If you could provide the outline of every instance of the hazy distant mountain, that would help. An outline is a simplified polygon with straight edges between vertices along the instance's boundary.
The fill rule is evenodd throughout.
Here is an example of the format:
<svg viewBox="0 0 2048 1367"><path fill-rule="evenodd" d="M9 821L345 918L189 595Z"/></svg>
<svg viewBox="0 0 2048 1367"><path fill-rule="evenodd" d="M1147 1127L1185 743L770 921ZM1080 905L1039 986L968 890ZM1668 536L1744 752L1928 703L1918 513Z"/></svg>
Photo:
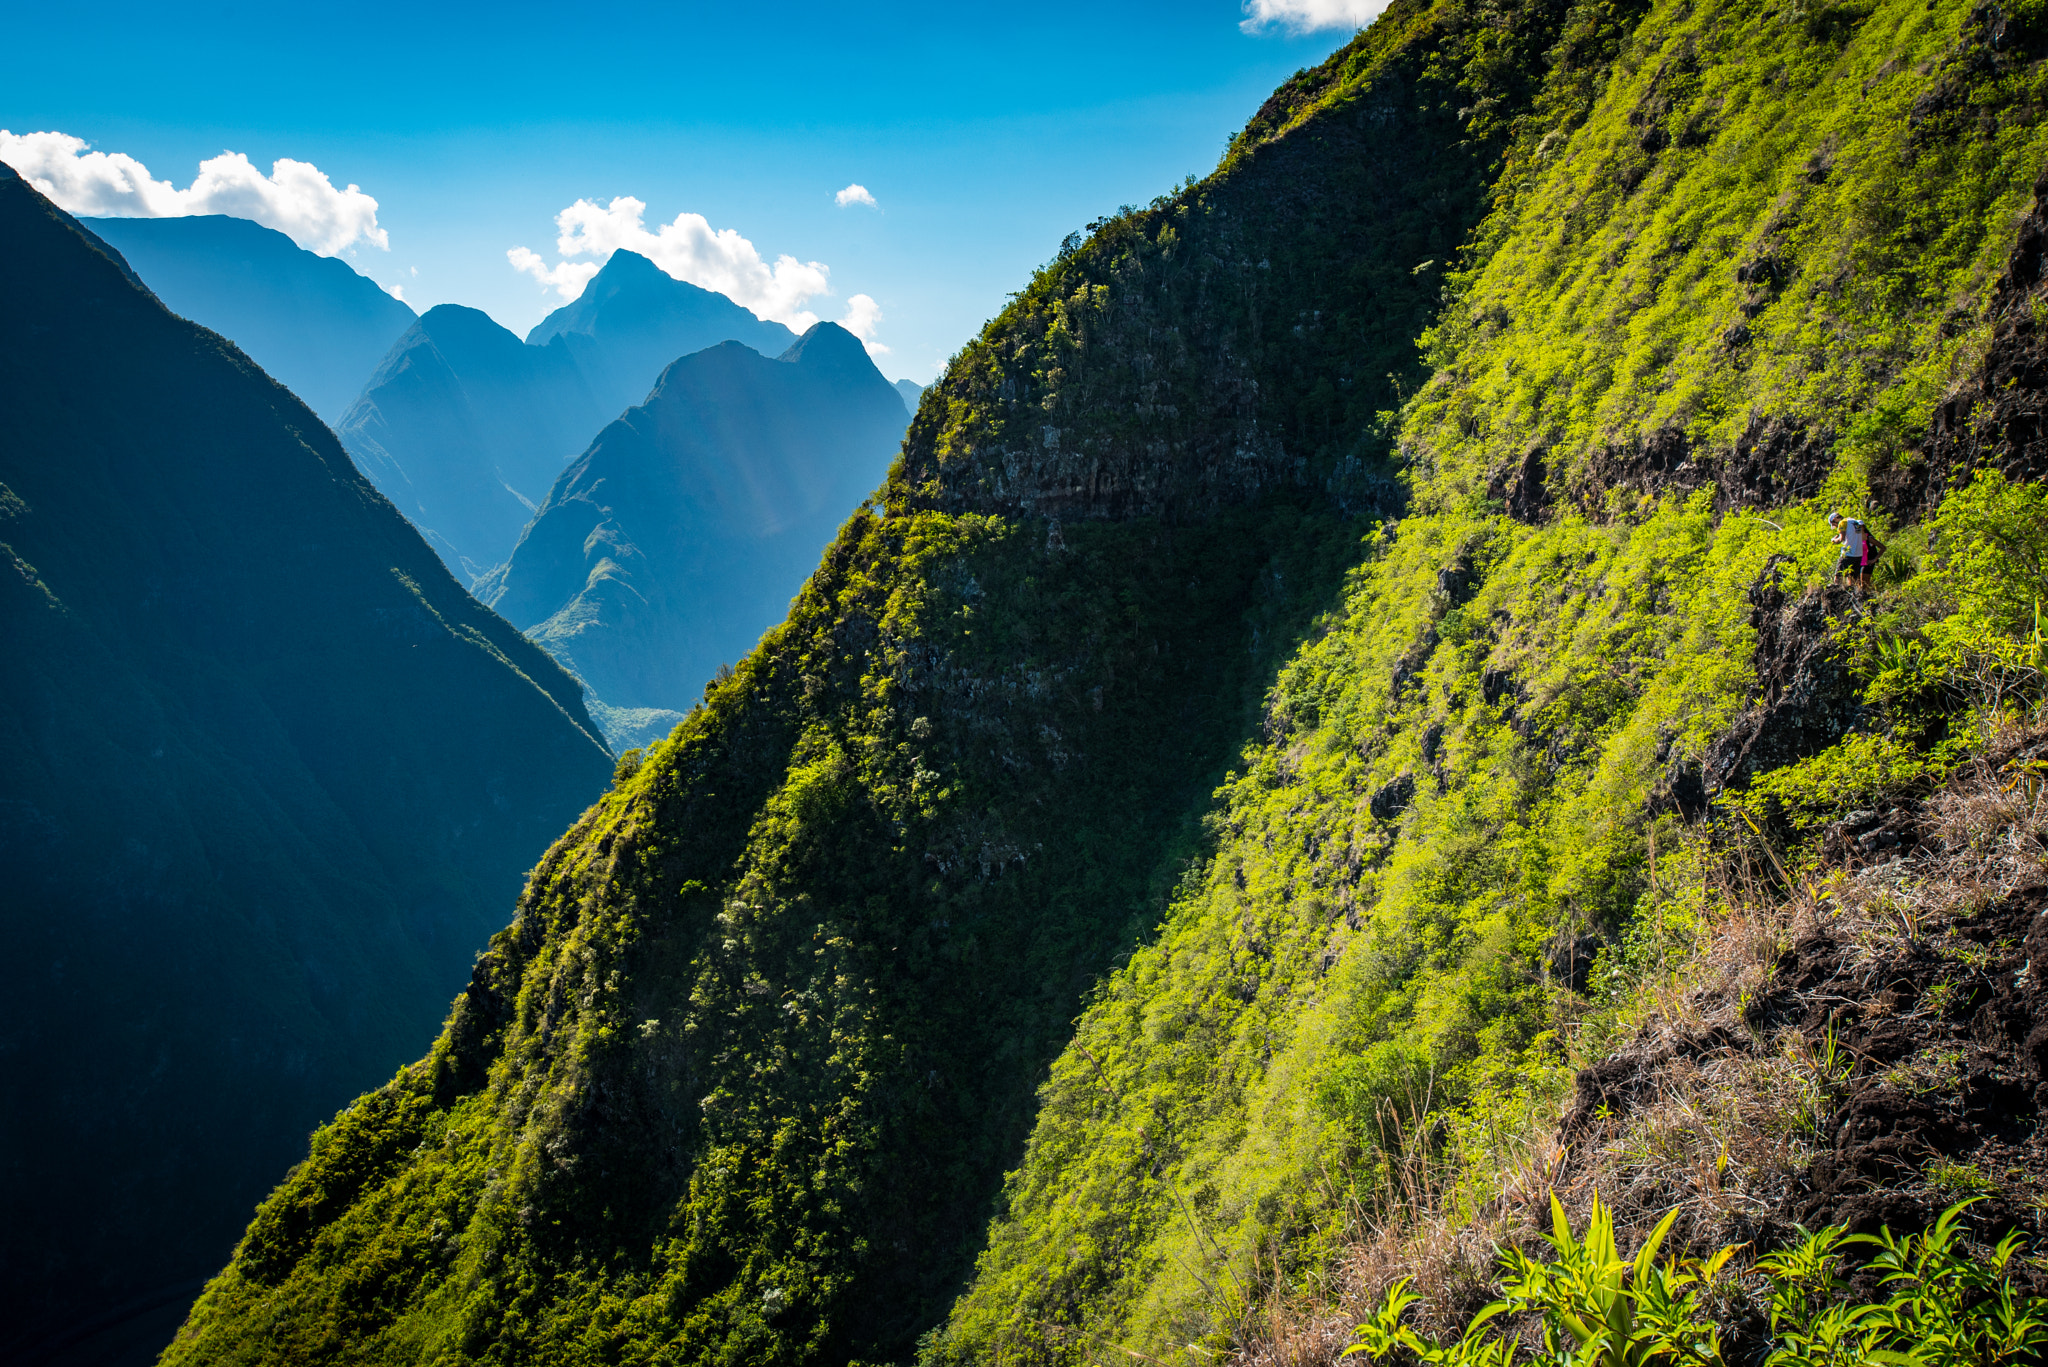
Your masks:
<svg viewBox="0 0 2048 1367"><path fill-rule="evenodd" d="M900 379L894 382L894 387L901 396L907 412L914 417L918 403L924 388L909 379Z"/></svg>
<svg viewBox="0 0 2048 1367"><path fill-rule="evenodd" d="M565 341L530 346L479 310L443 304L428 311L398 340L335 430L364 473L423 533L466 584L504 559L565 465L615 411L598 402Z"/></svg>
<svg viewBox="0 0 2048 1367"><path fill-rule="evenodd" d="M723 295L673 278L644 256L624 250L614 252L576 300L554 311L526 335L529 343L543 346L559 335L567 338L608 419L643 400L664 369L677 358L729 340L741 342L766 356L778 355L796 341L796 334L780 323L764 321Z"/></svg>
<svg viewBox="0 0 2048 1367"><path fill-rule="evenodd" d="M478 311L446 305L431 310L393 346L336 430L365 473L424 533L458 576L471 583L509 556L525 524L569 461L613 418L644 399L664 368L678 357L730 339L777 354L796 339L786 327L761 320L723 296L673 279L641 255L617 251L576 301L550 315L523 342Z"/></svg>
<svg viewBox="0 0 2048 1367"><path fill-rule="evenodd" d="M169 218L100 218L83 220L88 228L124 256L140 277L172 311L226 336L331 425L338 421L392 345L414 321L414 311L342 261L305 251L282 233L245 219L221 216Z"/></svg>
<svg viewBox="0 0 2048 1367"><path fill-rule="evenodd" d="M147 1362L165 1344L202 1276L226 1257L256 1200L297 1156L310 1126L419 1052L540 853L605 785L610 768L571 677L457 585L307 407L219 337L170 313L31 186L0 165L0 248L14 271L0 325L0 642L0 999L0 1361Z"/></svg>
<svg viewBox="0 0 2048 1367"><path fill-rule="evenodd" d="M648 401L608 426L558 481L505 567L477 585L478 594L579 674L605 705L631 708L687 708L717 667L742 655L777 621L843 520L881 480L900 443L906 420L901 396L874 366L860 342L836 324L819 323L776 360L730 342L685 357L668 367Z"/></svg>

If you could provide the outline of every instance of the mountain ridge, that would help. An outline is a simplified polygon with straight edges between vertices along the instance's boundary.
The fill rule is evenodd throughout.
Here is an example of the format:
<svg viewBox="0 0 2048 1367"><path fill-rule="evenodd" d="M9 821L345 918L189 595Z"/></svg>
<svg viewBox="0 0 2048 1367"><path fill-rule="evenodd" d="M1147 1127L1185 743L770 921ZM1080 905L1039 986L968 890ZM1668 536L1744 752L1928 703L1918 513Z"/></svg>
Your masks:
<svg viewBox="0 0 2048 1367"><path fill-rule="evenodd" d="M16 1362L91 1355L130 1361L159 1348L256 1194L250 1175L296 1151L308 1124L411 1053L407 1038L433 1021L523 868L601 784L611 765L569 675L455 584L409 526L359 475L318 416L223 338L171 314L104 243L0 166L0 237L25 274L0 321L8 361L0 376L14 438L0 452L0 617L10 648L0 659L0 918L12 945L0 1161L6 1318L0 1350Z"/></svg>
<svg viewBox="0 0 2048 1367"><path fill-rule="evenodd" d="M586 440L581 434L602 425L603 409L565 341L530 347L481 311L447 303L429 310L395 343L335 430L365 473L420 528L451 568L471 582L507 554L561 469Z"/></svg>
<svg viewBox="0 0 2048 1367"><path fill-rule="evenodd" d="M898 445L903 421L899 396L872 364L860 342L835 324L819 322L773 360L734 340L681 357L664 369L646 400L610 424L560 476L505 564L477 584L477 595L571 667L607 705L681 714L716 668L741 656L777 618L844 516L879 483Z"/></svg>
<svg viewBox="0 0 2048 1367"><path fill-rule="evenodd" d="M615 251L577 299L553 312L522 339L478 310L444 304L428 311L386 354L335 430L370 478L419 525L453 572L475 585L510 558L523 530L563 471L619 415L644 403L665 369L678 358L730 340L778 356L798 340L786 327L760 320L722 295L676 280L637 253Z"/></svg>
<svg viewBox="0 0 2048 1367"><path fill-rule="evenodd" d="M589 374L606 378L598 387L600 406L615 414L643 402L662 371L675 359L724 341L737 341L766 356L777 356L796 340L796 334L781 323L763 321L725 295L673 278L645 256L621 248L611 254L577 299L553 311L525 335L528 345L545 345L557 336L565 336Z"/></svg>
<svg viewBox="0 0 2048 1367"><path fill-rule="evenodd" d="M341 260L304 251L286 235L246 219L209 215L165 218L91 218L81 224L114 246L170 309L232 339L329 423L337 423L390 346L413 323L414 311Z"/></svg>
<svg viewBox="0 0 2048 1367"><path fill-rule="evenodd" d="M1441 286L1417 264L1447 255L1481 217L1499 131L1468 139L1451 94L1480 64L1436 76L1412 39L1428 10L1410 3L1353 44L1359 85L1390 69L1432 94L1393 106L1403 138L1347 106L1325 132L1350 155L1315 160L1250 148L1210 185L1192 186L1064 251L923 398L880 510L855 512L780 627L771 630L537 871L514 925L494 942L432 1056L347 1120L265 1207L232 1266L209 1289L166 1360L257 1361L343 1336L374 1357L417 1333L462 1356L485 1351L486 1322L521 1324L513 1354L570 1354L615 1329L691 1361L900 1360L952 1300L1033 1110L1033 1094L1091 980L1143 936L1204 840L1198 815L1257 716L1265 679L1344 573L1360 534L1342 510L1399 501L1375 419L1417 375L1412 340L1434 313ZM360 1313L336 1298L290 1211L339 1164L375 1152L364 1197L324 1221L331 1247L366 1249L382 1239L393 1183L430 1182L468 1230L462 1249L419 1246L391 1312ZM1319 309L1352 353L1268 323L1259 252L1305 222L1323 222L1270 306L1287 319ZM1132 463L1220 407L1223 428L1188 447L1189 496ZM1061 425L1071 461L1094 444L1124 463L1094 482L1067 465L1034 466L1046 416ZM1013 516L1007 503L1033 481L1059 482L1052 520ZM521 1291L476 1260L484 1243L519 1250L507 1266L548 1268ZM1515 41L1547 47L1561 15L1545 8ZM513 1132L488 1119L517 1095L526 1120ZM1344 266L1351 240L1381 244L1367 263ZM577 1153L569 1167L516 1156ZM430 1132L444 1148L406 1160ZM484 1190L490 1167L514 1185Z"/></svg>

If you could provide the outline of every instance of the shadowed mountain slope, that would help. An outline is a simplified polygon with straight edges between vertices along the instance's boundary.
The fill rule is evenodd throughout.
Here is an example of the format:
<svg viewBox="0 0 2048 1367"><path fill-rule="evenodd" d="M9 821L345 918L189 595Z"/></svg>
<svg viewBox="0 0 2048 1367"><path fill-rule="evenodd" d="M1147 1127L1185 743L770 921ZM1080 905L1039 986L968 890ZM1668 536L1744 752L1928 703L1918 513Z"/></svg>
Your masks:
<svg viewBox="0 0 2048 1367"><path fill-rule="evenodd" d="M579 361L607 418L643 401L666 367L677 358L728 341L736 341L766 356L779 355L797 339L785 325L762 320L723 295L674 278L645 257L630 251L614 251L576 300L552 312L526 335L528 344L545 345L562 335Z"/></svg>
<svg viewBox="0 0 2048 1367"><path fill-rule="evenodd" d="M123 255L145 283L172 310L228 338L331 425L337 424L396 340L414 323L414 311L342 261L302 250L285 234L244 219L210 215L172 218L108 218L83 220L86 226Z"/></svg>
<svg viewBox="0 0 2048 1367"><path fill-rule="evenodd" d="M0 1040L0 1351L8 1361L147 1361L310 1124L417 1052L531 862L602 786L610 767L570 676L453 582L415 532L355 471L326 425L229 342L170 313L25 182L0 167L0 242L20 273L0 313L0 397L9 429L0 451L0 786L0 985L9 1004Z"/></svg>
<svg viewBox="0 0 2048 1367"><path fill-rule="evenodd" d="M773 361L733 341L683 358L667 368L647 401L610 425L560 478L505 566L477 585L478 595L566 664L609 706L687 710L715 669L740 657L776 622L848 512L879 484L899 445L905 417L899 393L876 370L860 343L837 324L819 323Z"/></svg>
<svg viewBox="0 0 2048 1367"><path fill-rule="evenodd" d="M564 466L607 418L565 342L529 347L480 310L441 304L420 318L382 361L335 431L364 473L414 524L466 584L503 560Z"/></svg>

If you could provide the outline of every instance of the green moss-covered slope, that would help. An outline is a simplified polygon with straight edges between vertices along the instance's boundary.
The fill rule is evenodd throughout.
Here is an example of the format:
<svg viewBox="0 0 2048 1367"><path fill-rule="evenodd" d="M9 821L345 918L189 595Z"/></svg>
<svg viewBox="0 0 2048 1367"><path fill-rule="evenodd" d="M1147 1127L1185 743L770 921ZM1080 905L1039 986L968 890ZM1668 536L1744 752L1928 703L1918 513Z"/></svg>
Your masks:
<svg viewBox="0 0 2048 1367"><path fill-rule="evenodd" d="M1287 666L1268 699L1267 737L1218 796L1216 854L1178 894L1157 938L1104 984L1044 1091L1038 1124L970 1289L925 1349L928 1361L1085 1362L1124 1350L1196 1361L1229 1344L1275 1281L1312 1270L1343 1220L1388 1198L1388 1156L1426 1112L1433 1143L1480 1156L1521 1136L1570 1076L1554 1030L1582 935L1627 942L1674 884L1657 880L1651 798L1674 766L1697 760L1749 699L1756 632L1748 590L1775 555L1792 585L1832 566L1819 491L1862 508L1869 478L1914 458L1937 399L1971 382L1993 328L1989 307L2043 159L2039 15L1915 3L1818 10L1747 4L1655 4L1622 46L1590 115L1573 131L1525 127L1427 344L1433 375L1402 415L1415 503Z"/></svg>
<svg viewBox="0 0 2048 1367"><path fill-rule="evenodd" d="M168 1362L720 1362L1209 1360L1269 1269L1313 1269L1348 1207L1373 1198L1389 1148L1381 1102L1413 1093L1474 1151L1556 1090L1554 949L1593 934L1627 945L1655 873L1651 795L1737 715L1752 681L1750 587L1776 554L1803 571L1828 556L1817 508L1792 502L1907 463L1943 385L1974 373L2039 154L2034 20L1960 5L1498 4L1406 2L1258 111L1215 175L1076 236L924 395L891 481L848 525L782 626L550 853L429 1057L323 1130L195 1309Z"/></svg>

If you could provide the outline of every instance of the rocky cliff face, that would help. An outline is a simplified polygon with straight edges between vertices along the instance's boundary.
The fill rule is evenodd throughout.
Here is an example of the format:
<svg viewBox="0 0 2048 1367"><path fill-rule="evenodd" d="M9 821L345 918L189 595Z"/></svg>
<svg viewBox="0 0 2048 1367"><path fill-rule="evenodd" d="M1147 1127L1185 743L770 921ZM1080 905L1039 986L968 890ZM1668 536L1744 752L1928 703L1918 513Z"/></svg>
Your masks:
<svg viewBox="0 0 2048 1367"><path fill-rule="evenodd" d="M1790 556L1768 562L1750 591L1751 623L1758 636L1753 665L1757 679L1748 706L1708 750L1698 767L1706 795L1744 786L1753 777L1821 752L1851 731L1868 716L1859 681L1836 634L1838 623L1848 619L1860 604L1853 590L1841 587L1815 588L1799 594L1788 593L1780 578L1791 566Z"/></svg>
<svg viewBox="0 0 2048 1367"><path fill-rule="evenodd" d="M1392 431L1383 417L1422 378L1414 343L1438 308L1445 272L1483 208L1513 121L1524 114L1546 63L1596 60L1602 36L1585 31L1557 50L1564 6L1524 6L1494 31L1504 48L1481 59L1475 32L1443 32L1434 51L1412 42L1415 20L1397 16L1280 91L1240 137L1221 171L1206 180L1077 234L1007 310L954 360L921 405L905 445L905 482L916 506L1066 519L1195 518L1272 493L1314 494L1358 516L1394 511L1403 497L1388 471Z"/></svg>

